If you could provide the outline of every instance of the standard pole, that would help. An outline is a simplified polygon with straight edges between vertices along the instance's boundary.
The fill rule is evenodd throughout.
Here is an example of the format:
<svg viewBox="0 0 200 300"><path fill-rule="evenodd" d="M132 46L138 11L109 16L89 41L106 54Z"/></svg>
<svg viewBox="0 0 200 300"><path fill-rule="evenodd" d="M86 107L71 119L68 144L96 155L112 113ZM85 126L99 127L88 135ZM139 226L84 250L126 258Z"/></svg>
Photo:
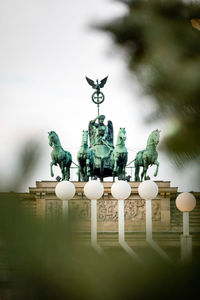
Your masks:
<svg viewBox="0 0 200 300"><path fill-rule="evenodd" d="M152 200L146 200L146 240L152 240Z"/></svg>

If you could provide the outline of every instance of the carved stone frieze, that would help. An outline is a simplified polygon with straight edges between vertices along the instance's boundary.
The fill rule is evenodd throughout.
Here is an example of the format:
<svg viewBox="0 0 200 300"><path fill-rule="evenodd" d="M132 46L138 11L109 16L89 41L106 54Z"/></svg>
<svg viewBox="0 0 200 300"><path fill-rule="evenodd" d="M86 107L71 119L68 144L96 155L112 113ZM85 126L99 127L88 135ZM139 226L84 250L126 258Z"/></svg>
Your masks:
<svg viewBox="0 0 200 300"><path fill-rule="evenodd" d="M132 221L141 220L145 218L145 201L140 199L138 200L129 200L125 201L125 220L128 221Z"/></svg>
<svg viewBox="0 0 200 300"><path fill-rule="evenodd" d="M62 215L62 201L58 200L46 200L45 211L46 209L46 215L48 216L55 217L53 216L58 216Z"/></svg>
<svg viewBox="0 0 200 300"><path fill-rule="evenodd" d="M97 203L97 218L98 222L118 222L118 200L99 200ZM136 200L125 200L125 221L145 221L145 201L140 199ZM90 200L76 200L69 202L69 208L70 216L75 217L80 219L78 220L90 220L91 215ZM62 201L56 200L46 200L46 216L58 216L62 214ZM154 221L161 220L161 209L160 202L161 201L157 200L152 202L152 217Z"/></svg>
<svg viewBox="0 0 200 300"><path fill-rule="evenodd" d="M156 199L152 201L152 210L153 230L170 230L172 222L171 218L172 206L172 195L176 195L177 191L177 187L171 187L169 181L157 181L156 183L159 189L159 193ZM36 214L39 216L52 215L63 215L66 209L61 200L58 199L55 194L55 188L58 182L42 181L37 181L36 186L29 189L31 197L36 199ZM97 201L97 211L98 231L118 231L118 201L113 198L111 193L111 189L113 182L109 182L103 182L104 188L104 194L102 198ZM131 189L131 194L128 200L125 200L125 227L127 231L145 231L145 201L140 198L138 194L138 190L139 182L129 182ZM73 199L68 202L69 215L76 216L78 220L82 220L81 225L84 230L90 230L91 218L91 212L90 201L84 195L84 182L73 182L76 189L76 193Z"/></svg>
<svg viewBox="0 0 200 300"><path fill-rule="evenodd" d="M110 200L108 201L104 200L100 200L99 202L98 200L97 213L97 220L100 222L113 221L117 221L118 219L118 205L117 200Z"/></svg>
<svg viewBox="0 0 200 300"><path fill-rule="evenodd" d="M153 200L152 203L152 220L156 221L160 221L161 219L161 204L159 200Z"/></svg>
<svg viewBox="0 0 200 300"><path fill-rule="evenodd" d="M76 201L71 201L69 202L69 206L70 216L78 218L80 220L90 220L91 214L90 201L88 200L81 201L79 200L74 200Z"/></svg>

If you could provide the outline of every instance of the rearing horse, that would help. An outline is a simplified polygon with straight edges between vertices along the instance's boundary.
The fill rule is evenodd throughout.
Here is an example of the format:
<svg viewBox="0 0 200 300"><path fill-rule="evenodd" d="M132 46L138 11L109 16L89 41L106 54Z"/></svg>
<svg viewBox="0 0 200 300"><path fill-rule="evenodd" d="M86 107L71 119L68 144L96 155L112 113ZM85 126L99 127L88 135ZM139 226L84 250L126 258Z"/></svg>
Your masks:
<svg viewBox="0 0 200 300"><path fill-rule="evenodd" d="M53 169L53 165L57 165L58 164L61 170L62 176L62 180L68 180L69 182L70 176L70 168L72 161L72 156L70 152L64 150L61 145L58 135L53 131L48 132L49 144L53 149L51 153L52 162L50 164L50 169L52 178L54 176Z"/></svg>
<svg viewBox="0 0 200 300"><path fill-rule="evenodd" d="M126 131L125 128L120 128L119 133L118 131L117 142L115 148L112 154L113 164L114 164L113 169L113 176L114 178L117 173L119 179L125 180L126 178L126 166L128 158L128 154L127 150L125 146L126 135Z"/></svg>
<svg viewBox="0 0 200 300"><path fill-rule="evenodd" d="M143 167L143 171L141 175L141 180L142 182L143 178L146 180L150 178L146 175L149 165L157 165L156 170L154 174L154 176L157 176L158 171L159 167L159 162L157 161L158 155L157 151L156 150L157 145L159 142L160 135L160 131L158 129L153 131L152 132L149 136L147 141L147 145L145 150L142 150L137 153L136 156L134 164L135 164L135 181L140 181L139 173L140 169L140 167Z"/></svg>
<svg viewBox="0 0 200 300"><path fill-rule="evenodd" d="M93 172L94 162L94 156L93 151L89 149L88 144L88 132L87 130L83 130L82 135L82 143L77 155L78 164L79 166L78 173L79 181L87 181L89 180L89 176L92 176Z"/></svg>

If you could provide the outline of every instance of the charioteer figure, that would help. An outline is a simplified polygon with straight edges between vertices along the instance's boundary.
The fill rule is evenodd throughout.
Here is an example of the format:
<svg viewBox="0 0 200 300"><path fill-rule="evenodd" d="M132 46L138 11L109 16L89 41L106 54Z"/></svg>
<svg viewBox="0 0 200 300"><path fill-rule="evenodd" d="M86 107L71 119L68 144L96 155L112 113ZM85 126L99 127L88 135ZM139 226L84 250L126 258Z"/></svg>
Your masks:
<svg viewBox="0 0 200 300"><path fill-rule="evenodd" d="M89 132L90 144L90 148L92 148L97 145L104 145L110 149L111 150L115 149L114 148L113 141L113 125L111 121L109 120L107 125L104 124L105 116L103 115L98 115L95 119L90 121L89 124ZM98 122L95 121L99 120L98 121Z"/></svg>

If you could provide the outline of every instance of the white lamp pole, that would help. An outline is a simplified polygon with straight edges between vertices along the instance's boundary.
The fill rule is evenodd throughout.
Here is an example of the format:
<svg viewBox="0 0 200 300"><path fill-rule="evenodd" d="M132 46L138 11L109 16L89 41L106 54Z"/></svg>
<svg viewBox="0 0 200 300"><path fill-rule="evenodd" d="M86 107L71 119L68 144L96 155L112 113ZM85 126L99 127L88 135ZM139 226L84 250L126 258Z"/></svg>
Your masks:
<svg viewBox="0 0 200 300"><path fill-rule="evenodd" d="M126 242L125 239L125 231L124 212L124 200L128 198L130 196L131 192L131 188L129 184L125 181L120 180L112 184L111 191L111 193L114 198L118 200L118 240L123 249L131 256L135 259L139 261L139 259L137 255L130 247Z"/></svg>
<svg viewBox="0 0 200 300"><path fill-rule="evenodd" d="M120 243L124 243L123 242L125 239L125 230L124 213L124 200L120 199L118 201L118 239Z"/></svg>
<svg viewBox="0 0 200 300"><path fill-rule="evenodd" d="M121 180L114 182L111 188L111 193L114 198L118 200L118 236L119 242L123 242L124 240L124 200L128 198L130 196L131 192L131 188L128 182Z"/></svg>
<svg viewBox="0 0 200 300"><path fill-rule="evenodd" d="M183 212L183 235L185 236L189 236L189 212L185 212L187 211Z"/></svg>
<svg viewBox="0 0 200 300"><path fill-rule="evenodd" d="M63 213L64 217L67 216L68 216L68 201L74 197L75 193L75 188L74 184L69 181L61 181L56 185L55 192L57 197L63 201Z"/></svg>
<svg viewBox="0 0 200 300"><path fill-rule="evenodd" d="M192 237L189 233L189 212L193 210L195 208L196 204L196 200L193 194L185 192L178 195L178 197L176 199L176 205L178 209L182 212L183 212L183 234L180 239L181 241L181 260L188 261L192 258Z"/></svg>
<svg viewBox="0 0 200 300"><path fill-rule="evenodd" d="M152 181L148 180L147 181L141 182L138 188L138 192L140 197L146 201L146 240L156 252L166 260L171 263L171 261L167 254L163 251L157 243L153 240L152 235L152 200L156 198L158 194L158 187L156 183Z"/></svg>
<svg viewBox="0 0 200 300"><path fill-rule="evenodd" d="M152 200L146 200L146 238L147 240L151 240L152 238Z"/></svg>
<svg viewBox="0 0 200 300"><path fill-rule="evenodd" d="M147 241L152 240L152 199L155 199L158 193L158 187L156 183L152 181L148 180L147 181L141 182L138 188L138 192L141 198L145 200L146 200L146 239Z"/></svg>
<svg viewBox="0 0 200 300"><path fill-rule="evenodd" d="M68 217L69 205L68 200L63 200L63 205L62 210L64 218L67 217Z"/></svg>
<svg viewBox="0 0 200 300"><path fill-rule="evenodd" d="M104 190L103 184L98 181L94 180L90 180L92 181L87 182L84 187L84 193L87 198L91 200L91 243L94 248L101 254L103 254L103 252L102 248L98 245L97 240L97 200L101 198L103 196Z"/></svg>

